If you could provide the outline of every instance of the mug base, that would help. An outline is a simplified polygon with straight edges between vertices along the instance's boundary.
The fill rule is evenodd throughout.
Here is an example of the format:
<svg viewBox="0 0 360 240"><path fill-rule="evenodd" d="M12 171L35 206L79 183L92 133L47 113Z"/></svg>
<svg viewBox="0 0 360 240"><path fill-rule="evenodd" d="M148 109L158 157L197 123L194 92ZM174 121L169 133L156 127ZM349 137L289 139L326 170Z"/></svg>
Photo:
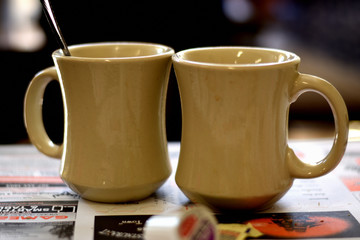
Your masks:
<svg viewBox="0 0 360 240"><path fill-rule="evenodd" d="M226 212L230 210L243 211L261 211L269 208L283 196L287 191L282 192L269 195L261 196L245 197L247 198L241 197L227 197L211 196L203 194L191 192L190 191L182 190L185 195L193 202L203 204L216 211Z"/></svg>
<svg viewBox="0 0 360 240"><path fill-rule="evenodd" d="M87 200L98 202L107 203L115 203L128 202L140 200L144 199L148 197L158 189L166 180L162 180L164 181L154 183L137 186L126 187L120 188L100 188L85 186L74 184L67 184L73 191L77 193L83 198Z"/></svg>

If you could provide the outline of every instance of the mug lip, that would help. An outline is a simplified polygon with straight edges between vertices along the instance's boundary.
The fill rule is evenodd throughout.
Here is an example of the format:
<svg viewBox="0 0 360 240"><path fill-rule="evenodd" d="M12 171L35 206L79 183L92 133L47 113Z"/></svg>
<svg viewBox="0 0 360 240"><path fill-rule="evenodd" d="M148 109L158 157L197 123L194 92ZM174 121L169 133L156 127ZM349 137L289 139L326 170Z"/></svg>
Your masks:
<svg viewBox="0 0 360 240"><path fill-rule="evenodd" d="M155 54L139 56L119 57L85 57L70 55L72 56L65 56L61 48L56 50L52 53L52 57L72 60L89 61L102 61L107 60L105 61L114 60L133 60L144 59L157 58L163 56L168 56L168 55L172 56L175 52L173 48L169 46L163 44L147 42L117 41L108 41L106 42L95 42L85 43L70 45L68 48L71 54L71 50L77 48L84 48L94 46L122 46L126 45L131 46L149 46L158 47L164 49L164 51Z"/></svg>
<svg viewBox="0 0 360 240"><path fill-rule="evenodd" d="M209 47L204 47L192 48L180 51L175 53L172 57L173 63L176 63L201 67L233 69L250 69L262 67L264 68L273 67L277 67L281 65L298 64L300 63L300 57L294 53L284 50L280 49L263 47L241 46L213 46ZM286 60L282 61L275 62L257 63L216 63L201 61L188 60L183 58L184 54L191 52L201 51L216 50L220 50L222 49L246 50L257 51L264 51L284 54L284 55L288 56Z"/></svg>

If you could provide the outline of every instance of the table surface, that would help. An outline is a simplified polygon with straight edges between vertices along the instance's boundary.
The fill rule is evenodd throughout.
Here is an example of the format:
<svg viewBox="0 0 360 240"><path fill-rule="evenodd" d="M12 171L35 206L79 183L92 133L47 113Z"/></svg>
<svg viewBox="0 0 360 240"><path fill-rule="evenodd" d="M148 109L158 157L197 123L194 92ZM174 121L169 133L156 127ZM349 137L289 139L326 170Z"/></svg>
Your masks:
<svg viewBox="0 0 360 240"><path fill-rule="evenodd" d="M186 211L189 201L177 187L174 178L180 147L180 143L168 143L170 159L173 169L173 173L166 183L152 196L142 201L122 204L104 204L87 201L80 198L67 187L60 179L58 173L60 161L55 159L49 158L40 153L31 144L6 145L0 146L0 239L136 239L142 239L142 228L146 220L152 215L156 215L179 208ZM265 239L288 238L303 238L360 239L360 141L350 141L345 155L339 166L331 173L319 178L311 179L296 179L290 191L271 208L263 212L251 213L215 214L220 223L250 223L264 234L261 238ZM332 144L332 140L326 139L306 141L301 140L291 141L289 144L304 161L312 161L324 157L328 152ZM104 235L104 231L109 234Z"/></svg>

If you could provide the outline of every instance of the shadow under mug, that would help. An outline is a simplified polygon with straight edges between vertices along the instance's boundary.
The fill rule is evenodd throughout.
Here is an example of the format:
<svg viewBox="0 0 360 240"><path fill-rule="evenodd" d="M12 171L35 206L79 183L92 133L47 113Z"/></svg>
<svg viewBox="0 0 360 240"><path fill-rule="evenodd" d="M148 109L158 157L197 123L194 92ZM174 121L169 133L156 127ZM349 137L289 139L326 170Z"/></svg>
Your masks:
<svg viewBox="0 0 360 240"><path fill-rule="evenodd" d="M103 202L121 202L137 200L147 197L163 184L170 174L171 170L168 157L165 127L165 102L171 64L171 57L174 53L173 49L164 45L145 43L117 42L75 45L68 48L73 56L64 56L61 50L55 51L52 55L55 65L40 72L32 79L26 93L24 114L26 127L31 141L41 152L52 157L61 158L60 176L69 187L86 199ZM42 100L46 86L52 80L59 81L64 105L64 139L61 145L54 144L47 135L42 119Z"/></svg>
<svg viewBox="0 0 360 240"><path fill-rule="evenodd" d="M328 82L318 77L299 73L297 69L301 59L293 53L276 49L241 47L210 47L185 50L175 54L172 59L179 87L182 107L182 131L180 155L176 176L176 181L181 190L193 201L202 203L214 208L246 210L267 208L283 196L291 186L294 178L312 178L324 175L336 167L343 155L347 145L348 127L348 115L344 101L336 89ZM316 92L325 98L332 110L335 123L335 139L331 150L325 158L313 164L303 163L288 145L288 125L289 107L301 94L309 91Z"/></svg>

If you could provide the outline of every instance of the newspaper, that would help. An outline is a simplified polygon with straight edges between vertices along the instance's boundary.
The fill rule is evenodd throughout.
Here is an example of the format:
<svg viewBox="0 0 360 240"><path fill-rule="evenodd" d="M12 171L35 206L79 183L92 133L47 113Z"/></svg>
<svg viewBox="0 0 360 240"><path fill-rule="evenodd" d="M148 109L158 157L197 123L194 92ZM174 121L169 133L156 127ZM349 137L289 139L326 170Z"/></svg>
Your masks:
<svg viewBox="0 0 360 240"><path fill-rule="evenodd" d="M169 152L173 173L165 184L155 193L147 199L135 202L119 204L104 204L88 201L81 198L67 187L60 178L58 172L61 161L47 157L40 153L31 145L5 145L0 147L0 239L96 239L142 239L142 232L144 224L149 217L179 208L186 210L190 202L179 189L176 184L174 178L180 147L180 143L169 143ZM346 153L338 167L332 172L322 177L311 179L296 179L291 189L273 207L262 212L250 213L216 214L217 220L221 223L250 223L256 228L263 233L262 239L294 238L311 239L317 238L340 239L360 239L360 142L349 142ZM309 161L318 160L326 156L333 143L329 140L318 140L316 141L293 141L289 144L303 161Z"/></svg>

